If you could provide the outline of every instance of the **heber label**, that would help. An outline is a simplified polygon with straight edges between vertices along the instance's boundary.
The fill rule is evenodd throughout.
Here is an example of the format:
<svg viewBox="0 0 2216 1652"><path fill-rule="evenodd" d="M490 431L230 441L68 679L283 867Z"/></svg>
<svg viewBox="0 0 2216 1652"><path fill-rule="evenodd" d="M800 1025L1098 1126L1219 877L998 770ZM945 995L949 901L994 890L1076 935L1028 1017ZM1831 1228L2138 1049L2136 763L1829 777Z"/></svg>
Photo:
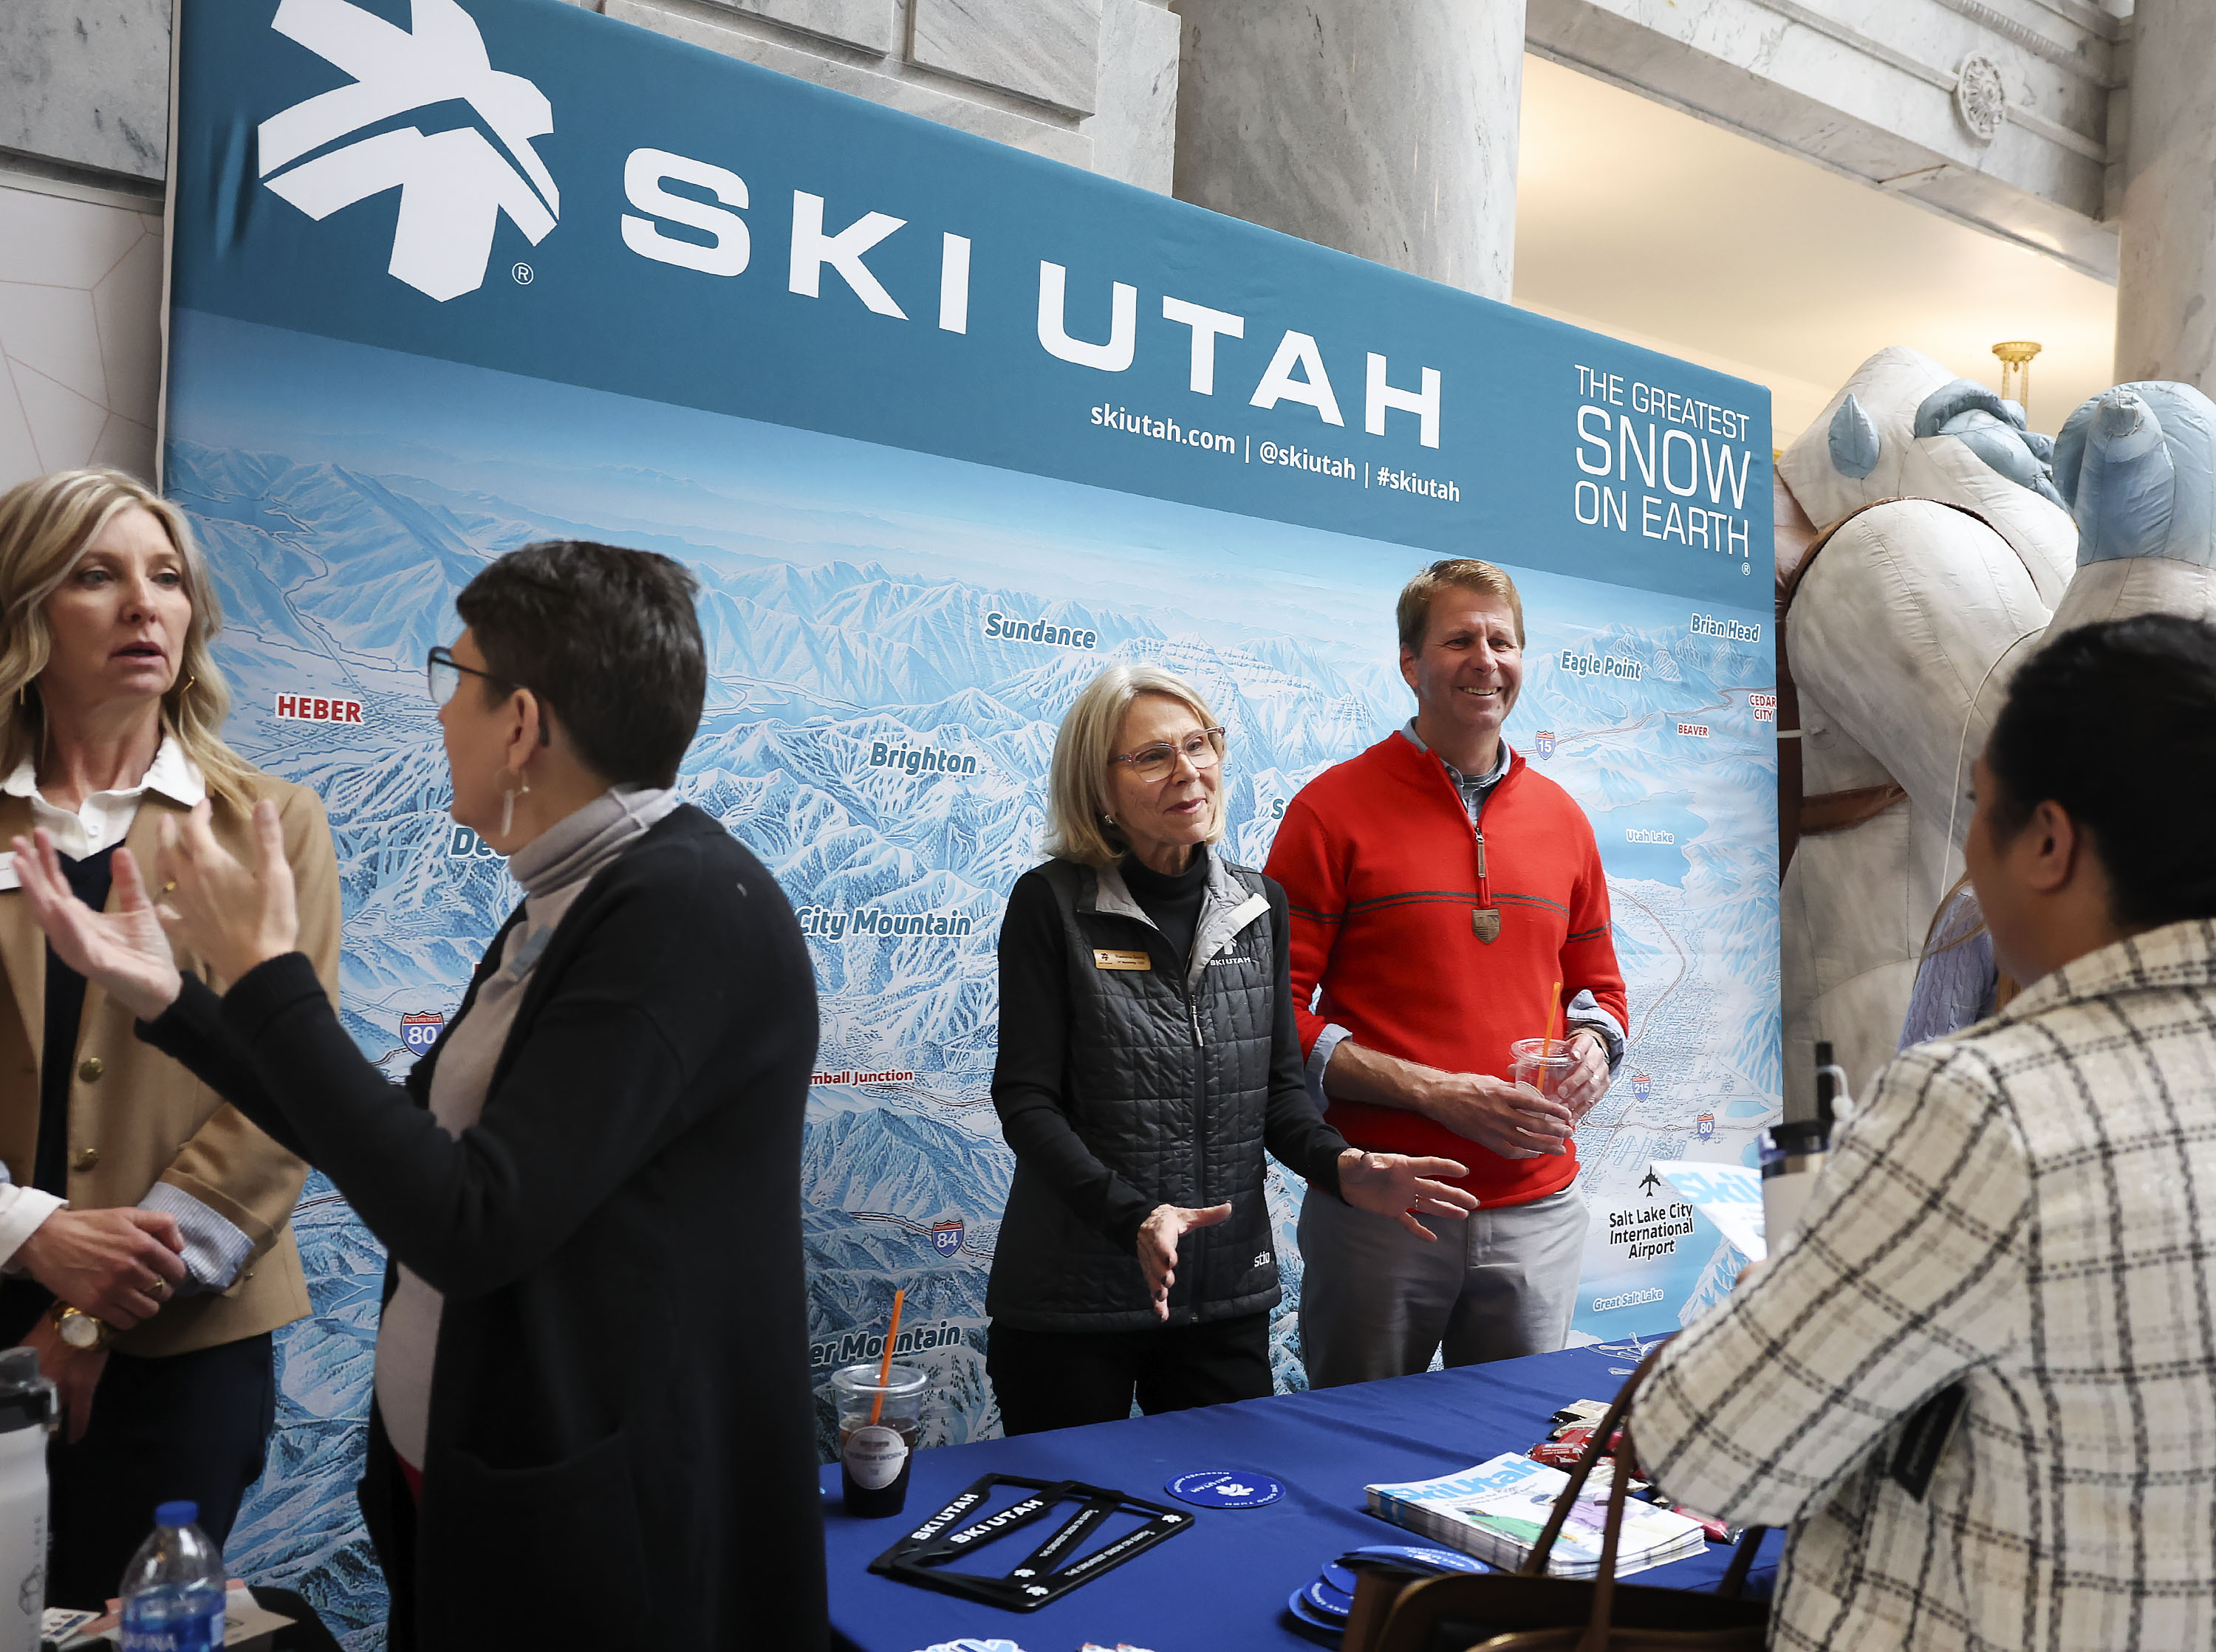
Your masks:
<svg viewBox="0 0 2216 1652"><path fill-rule="evenodd" d="M275 716L280 719L361 725L363 722L363 703L357 699L279 693L275 697Z"/></svg>

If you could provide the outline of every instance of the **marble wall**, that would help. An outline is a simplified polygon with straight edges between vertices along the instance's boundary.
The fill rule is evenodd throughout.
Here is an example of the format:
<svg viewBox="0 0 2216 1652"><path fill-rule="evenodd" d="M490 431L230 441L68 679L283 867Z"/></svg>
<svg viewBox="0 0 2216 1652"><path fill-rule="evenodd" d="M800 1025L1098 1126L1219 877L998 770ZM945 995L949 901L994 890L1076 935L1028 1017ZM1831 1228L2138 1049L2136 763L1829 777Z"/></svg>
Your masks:
<svg viewBox="0 0 2216 1652"><path fill-rule="evenodd" d="M2104 218L2114 92L2127 76L2127 0L1528 0L1530 49L1554 61L1628 88L1999 236L2042 251L2104 279L2116 277L2116 231ZM1968 117L1957 89L1965 77L1990 89L1991 129Z"/></svg>
<svg viewBox="0 0 2216 1652"><path fill-rule="evenodd" d="M160 181L165 166L171 0L0 0L0 150L125 180Z"/></svg>
<svg viewBox="0 0 2216 1652"><path fill-rule="evenodd" d="M170 0L0 0L0 487L44 470L101 461L151 476L159 375L160 193L166 169ZM1179 68L1179 23L1165 0L572 0L608 15L1163 193L1171 190Z"/></svg>
<svg viewBox="0 0 2216 1652"><path fill-rule="evenodd" d="M1179 79L1178 21L1163 0L597 0L607 15L1160 193L1170 190Z"/></svg>
<svg viewBox="0 0 2216 1652"><path fill-rule="evenodd" d="M2119 381L2174 378L2216 396L2216 8L2207 0L2139 0L2127 156L2123 167L2121 245L2115 371Z"/></svg>
<svg viewBox="0 0 2216 1652"><path fill-rule="evenodd" d="M1177 190L1179 198L1504 302L1511 294L1524 0L1404 0L1387 9L1368 0L1182 0L1185 41L1177 141Z"/></svg>
<svg viewBox="0 0 2216 1652"><path fill-rule="evenodd" d="M53 470L105 463L151 478L160 365L159 303L163 274L161 220L158 214L0 186L0 489Z"/></svg>
<svg viewBox="0 0 2216 1652"><path fill-rule="evenodd" d="M1166 0L575 0L590 9L1166 193L1171 186L1179 28ZM159 183L165 171L169 0L0 0L0 163L92 181Z"/></svg>

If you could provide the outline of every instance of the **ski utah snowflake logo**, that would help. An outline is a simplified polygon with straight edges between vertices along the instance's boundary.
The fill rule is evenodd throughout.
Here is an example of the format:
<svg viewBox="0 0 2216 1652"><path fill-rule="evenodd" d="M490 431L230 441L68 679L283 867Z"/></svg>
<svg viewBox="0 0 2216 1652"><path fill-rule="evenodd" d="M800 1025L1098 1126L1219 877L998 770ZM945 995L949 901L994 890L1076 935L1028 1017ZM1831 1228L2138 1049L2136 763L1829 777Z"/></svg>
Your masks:
<svg viewBox="0 0 2216 1652"><path fill-rule="evenodd" d="M388 273L440 303L477 289L483 282L497 220L504 212L535 246L554 228L559 212L559 192L531 140L553 131L551 105L532 81L491 69L478 27L454 0L412 0L411 30L403 30L344 0L282 0L271 27L354 77L354 83L313 96L260 123L259 174L272 191L315 220L396 187L401 196ZM456 101L466 103L501 145L471 125L426 134L417 125L388 125L398 116Z"/></svg>

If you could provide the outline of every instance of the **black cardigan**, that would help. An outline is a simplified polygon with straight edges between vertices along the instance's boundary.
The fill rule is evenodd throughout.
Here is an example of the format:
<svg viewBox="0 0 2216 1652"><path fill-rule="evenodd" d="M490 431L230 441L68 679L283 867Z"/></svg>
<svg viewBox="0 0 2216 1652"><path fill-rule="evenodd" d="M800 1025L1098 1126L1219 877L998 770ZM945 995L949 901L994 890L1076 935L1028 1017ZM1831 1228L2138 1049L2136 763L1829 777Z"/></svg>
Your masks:
<svg viewBox="0 0 2216 1652"><path fill-rule="evenodd" d="M220 999L189 975L177 1004L139 1035L189 1067L285 1145L327 1173L389 1251L443 1293L420 1509L409 1498L376 1416L362 1503L392 1588L395 1650L549 1646L822 1649L828 1631L800 1221L800 1134L818 1026L810 961L791 907L763 865L707 814L682 806L597 874L563 918L531 977L477 1125L452 1138L426 1110L437 1047L395 1088L358 1052L303 955L288 954L251 970ZM519 913L488 950L455 1021L466 1015Z"/></svg>

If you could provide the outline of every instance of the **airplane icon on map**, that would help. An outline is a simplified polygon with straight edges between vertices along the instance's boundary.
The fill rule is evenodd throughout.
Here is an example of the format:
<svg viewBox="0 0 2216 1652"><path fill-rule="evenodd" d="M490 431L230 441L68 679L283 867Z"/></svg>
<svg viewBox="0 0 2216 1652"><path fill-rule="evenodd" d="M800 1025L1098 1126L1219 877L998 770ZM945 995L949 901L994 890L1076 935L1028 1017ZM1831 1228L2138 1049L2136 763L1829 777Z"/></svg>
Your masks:
<svg viewBox="0 0 2216 1652"><path fill-rule="evenodd" d="M1639 1186L1642 1193L1653 1193L1660 1191L1661 1182L1657 1174L1651 1165Z"/></svg>

